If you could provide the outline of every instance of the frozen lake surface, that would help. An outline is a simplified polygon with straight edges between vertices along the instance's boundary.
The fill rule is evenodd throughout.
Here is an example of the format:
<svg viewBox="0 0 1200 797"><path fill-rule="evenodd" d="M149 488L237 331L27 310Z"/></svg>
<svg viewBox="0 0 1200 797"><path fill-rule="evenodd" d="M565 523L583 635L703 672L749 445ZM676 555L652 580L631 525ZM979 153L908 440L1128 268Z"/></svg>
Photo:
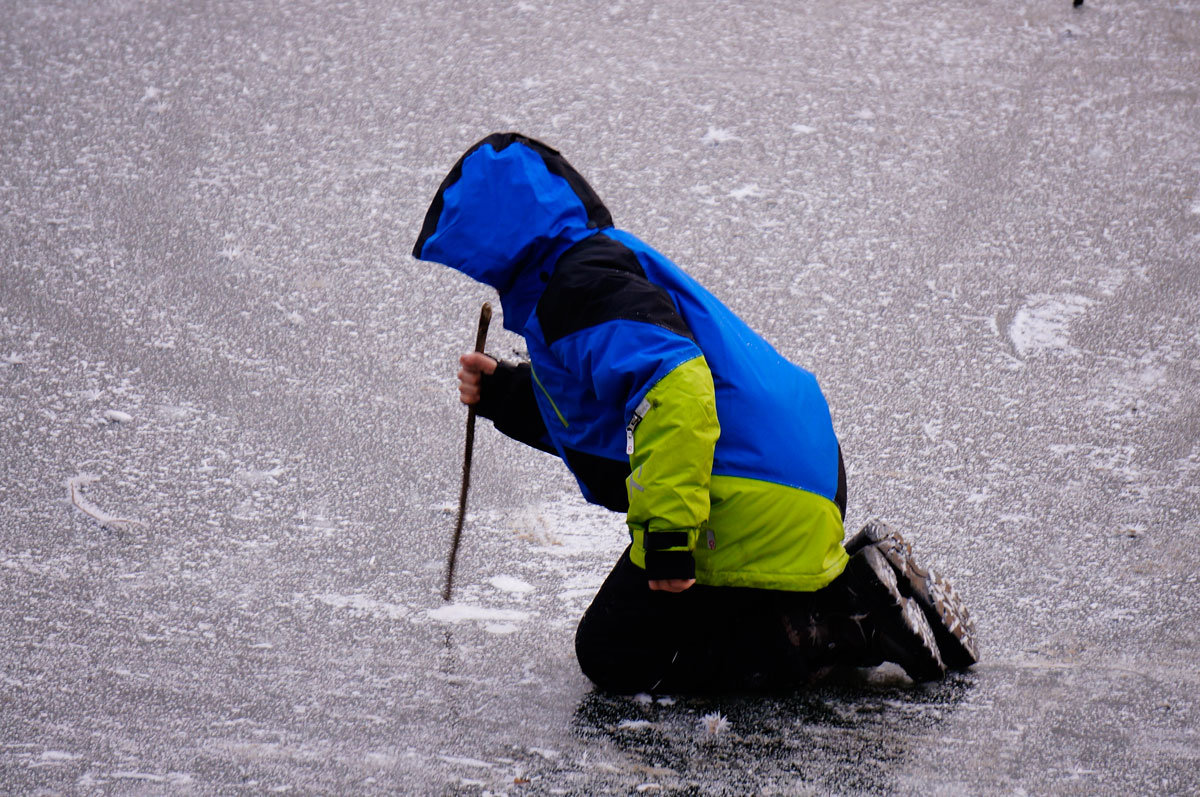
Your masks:
<svg viewBox="0 0 1200 797"><path fill-rule="evenodd" d="M857 0L723 4L636 0L603 3L53 2L0 2L0 751L0 791L16 793L807 793L1062 794L1195 793L1200 763L1200 66L1200 4L1178 0L918 2ZM675 259L823 383L848 460L852 531L874 515L889 519L954 580L976 615L985 658L975 669L920 688L886 667L783 698L596 695L573 661L573 625L625 543L622 518L584 505L560 465L479 425L471 503L450 606L439 599L458 492L464 416L453 384L456 356L470 346L484 287L408 255L435 187L463 149L491 131L517 129L563 150L626 227ZM521 341L497 332L490 350L511 356Z"/></svg>

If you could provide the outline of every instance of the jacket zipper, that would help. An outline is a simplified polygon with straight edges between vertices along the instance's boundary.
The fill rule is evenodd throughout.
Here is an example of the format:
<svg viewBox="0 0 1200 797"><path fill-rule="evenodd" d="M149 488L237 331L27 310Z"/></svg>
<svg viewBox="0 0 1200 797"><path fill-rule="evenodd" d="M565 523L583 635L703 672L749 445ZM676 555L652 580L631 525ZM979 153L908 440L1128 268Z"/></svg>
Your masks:
<svg viewBox="0 0 1200 797"><path fill-rule="evenodd" d="M648 399L643 398L633 413L629 423L626 428L626 456L632 456L634 452L634 433L636 429L653 406Z"/></svg>

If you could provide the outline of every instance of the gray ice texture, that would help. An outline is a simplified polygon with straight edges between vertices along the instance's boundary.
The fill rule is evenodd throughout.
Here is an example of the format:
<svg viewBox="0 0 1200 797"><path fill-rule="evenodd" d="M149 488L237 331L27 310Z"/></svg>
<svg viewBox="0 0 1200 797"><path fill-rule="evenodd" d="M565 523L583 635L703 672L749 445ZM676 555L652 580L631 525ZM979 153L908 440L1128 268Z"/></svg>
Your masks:
<svg viewBox="0 0 1200 797"><path fill-rule="evenodd" d="M940 0L495 2L0 0L0 791L17 794L1153 794L1197 793L1200 720L1200 5L1192 0ZM466 146L497 130L519 130L560 148L605 198L618 222L681 263L788 356L820 376L848 459L851 532L874 515L889 520L956 583L976 615L985 658L974 670L920 687L886 666L783 697L595 694L573 660L573 625L625 542L622 518L584 505L563 467L481 425L454 602L439 599L459 485L464 419L453 376L488 290L408 254L436 185ZM497 332L491 351L515 357L521 340Z"/></svg>

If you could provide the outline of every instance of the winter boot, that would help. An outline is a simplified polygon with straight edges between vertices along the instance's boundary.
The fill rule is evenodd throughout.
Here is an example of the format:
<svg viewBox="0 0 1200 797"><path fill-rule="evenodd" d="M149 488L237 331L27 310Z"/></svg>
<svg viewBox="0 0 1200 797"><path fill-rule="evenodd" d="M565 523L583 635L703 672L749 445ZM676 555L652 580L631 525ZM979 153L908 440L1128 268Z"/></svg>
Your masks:
<svg viewBox="0 0 1200 797"><path fill-rule="evenodd" d="M837 643L847 657L846 662L858 666L873 666L884 660L899 664L915 682L940 679L946 672L933 631L918 603L901 594L895 573L883 556L875 547L868 545L852 556L843 573L831 586L836 589L843 604Z"/></svg>
<svg viewBox="0 0 1200 797"><path fill-rule="evenodd" d="M901 593L917 602L932 628L944 662L951 670L973 666L979 658L975 626L965 605L949 580L931 568L923 567L916 561L911 546L895 531L881 521L872 520L844 545L852 557L859 551L871 547L879 551L897 575Z"/></svg>

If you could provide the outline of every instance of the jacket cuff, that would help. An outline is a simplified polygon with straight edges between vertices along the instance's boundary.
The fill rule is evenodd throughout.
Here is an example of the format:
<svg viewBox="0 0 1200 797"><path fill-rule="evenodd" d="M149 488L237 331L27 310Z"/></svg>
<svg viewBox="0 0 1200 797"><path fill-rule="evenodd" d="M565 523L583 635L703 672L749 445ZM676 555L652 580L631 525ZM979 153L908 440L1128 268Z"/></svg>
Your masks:
<svg viewBox="0 0 1200 797"><path fill-rule="evenodd" d="M685 550L666 551L654 550L646 550L645 555L645 569L648 580L683 579L695 579L695 562L691 551Z"/></svg>
<svg viewBox="0 0 1200 797"><path fill-rule="evenodd" d="M503 397L511 395L516 390L516 383L519 378L519 367L502 361L494 357L497 361L497 368L493 374L481 373L480 392L480 399L475 405L476 413L480 416L493 421L497 413L502 411Z"/></svg>

